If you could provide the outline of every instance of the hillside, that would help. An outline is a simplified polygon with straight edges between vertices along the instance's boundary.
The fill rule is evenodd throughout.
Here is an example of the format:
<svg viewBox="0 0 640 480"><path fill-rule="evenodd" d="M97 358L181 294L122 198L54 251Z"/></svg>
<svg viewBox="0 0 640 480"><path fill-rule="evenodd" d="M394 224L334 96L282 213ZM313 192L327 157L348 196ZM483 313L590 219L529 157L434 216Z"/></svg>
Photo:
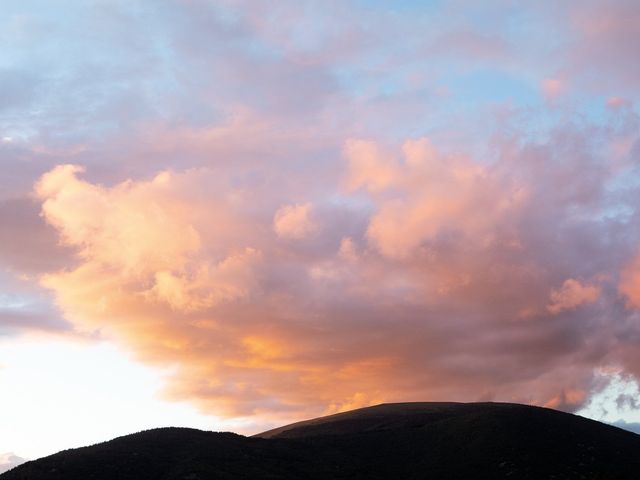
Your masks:
<svg viewBox="0 0 640 480"><path fill-rule="evenodd" d="M233 434L174 428L156 429L126 436L88 447L60 452L54 455L24 464L0 476L0 480L67 480L86 479L185 480L241 478L271 479L345 479L349 478L378 479L582 479L638 479L640 472L640 436L602 423L558 411L515 404L493 403L404 403L385 404L292 424L251 437Z"/></svg>

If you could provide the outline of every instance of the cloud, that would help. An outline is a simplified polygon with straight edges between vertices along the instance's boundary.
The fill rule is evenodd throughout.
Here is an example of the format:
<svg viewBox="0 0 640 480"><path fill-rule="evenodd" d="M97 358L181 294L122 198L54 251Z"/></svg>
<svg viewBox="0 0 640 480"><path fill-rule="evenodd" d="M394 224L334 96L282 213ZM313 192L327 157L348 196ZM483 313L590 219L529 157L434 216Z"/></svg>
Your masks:
<svg viewBox="0 0 640 480"><path fill-rule="evenodd" d="M72 259L71 251L62 247L58 244L56 231L48 225L39 215L40 206L31 198L23 197L0 200L0 223L2 227L0 231L0 259L5 267L26 275L35 274L64 266Z"/></svg>
<svg viewBox="0 0 640 480"><path fill-rule="evenodd" d="M627 299L627 306L634 308L640 308L640 256L637 256L630 261L621 272L620 281L618 288L620 293Z"/></svg>
<svg viewBox="0 0 640 480"><path fill-rule="evenodd" d="M505 178L469 158L440 154L427 138L406 141L402 147L404 158L403 164L395 163L393 158L383 157L376 145L352 140L347 143L345 154L351 163L348 178L348 185L368 185L371 193L388 193L375 198L378 208L369 225L368 236L372 244L384 255L392 257L402 257L412 254L419 246L436 241L441 235L458 234L473 237L481 242L490 242L495 227L524 201L527 195L526 188L512 179Z"/></svg>
<svg viewBox="0 0 640 480"><path fill-rule="evenodd" d="M344 150L344 154L349 163L349 174L347 178L347 186L349 190L353 190L363 187L370 191L375 192L386 189L394 180L396 173L396 166L393 157L386 155L375 142L358 139L352 139L347 141Z"/></svg>
<svg viewBox="0 0 640 480"><path fill-rule="evenodd" d="M345 237L340 241L339 256L347 261L353 261L357 260L358 256L357 248L353 240L349 237Z"/></svg>
<svg viewBox="0 0 640 480"><path fill-rule="evenodd" d="M26 275L20 276L11 271L0 271L0 338L9 339L15 335L34 334L68 335L74 330L71 323L64 319L57 310L51 306L52 300L49 293L34 285L33 278Z"/></svg>
<svg viewBox="0 0 640 480"><path fill-rule="evenodd" d="M592 84L611 89L630 91L639 78L640 70L633 61L633 44L639 37L637 26L640 15L640 9L637 3L629 0L619 0L605 4L594 1L572 6L569 16L570 23L573 27L575 34L575 47L570 54L575 73L587 78Z"/></svg>
<svg viewBox="0 0 640 480"><path fill-rule="evenodd" d="M273 224L275 232L282 238L300 239L304 238L318 230L318 225L313 221L312 216L313 207L310 202L303 204L287 205L278 209L275 214Z"/></svg>
<svg viewBox="0 0 640 480"><path fill-rule="evenodd" d="M72 7L62 23L58 11L20 7L0 34L15 102L0 112L3 162L0 166L0 258L11 307L2 307L0 323L4 335L45 330L98 334L126 347L140 362L173 367L164 395L193 402L206 411L231 415L304 416L382 401L497 399L574 409L583 401L597 367L613 364L638 375L638 263L638 131L633 2L569 5L504 8L501 1L457 10L455 4L414 5L377 2L329 2L321 7L299 2L170 2L150 7L120 2ZM547 93L564 97L554 108L537 95L546 78Z"/></svg>
<svg viewBox="0 0 640 480"><path fill-rule="evenodd" d="M63 241L66 245L78 247L82 256L92 258L99 256L102 264L126 270L145 269L161 269L184 264L188 255L200 247L200 237L190 224L186 205L174 202L170 205L153 199L153 192L170 186L170 173L160 174L150 182L136 185L126 182L108 192L103 188L79 181L75 175L84 169L74 165L61 165L44 175L35 187L35 195L45 200L41 209L47 221L59 230Z"/></svg>
<svg viewBox="0 0 640 480"><path fill-rule="evenodd" d="M596 286L587 284L583 284L577 280L573 279L566 279L558 290L552 290L550 297L551 302L546 308L553 314L557 314L565 310L569 310L574 309L581 305L596 301L600 295L600 289Z"/></svg>
<svg viewBox="0 0 640 480"><path fill-rule="evenodd" d="M341 202L312 205L285 201L288 192L241 181L223 166L160 172L148 179L128 180L107 186L87 181L82 168L63 164L44 174L34 187L46 221L58 231L61 241L77 252L77 265L43 275L41 284L54 293L58 307L79 331L100 331L102 336L124 344L143 362L174 367L164 393L167 398L192 401L205 411L228 415L297 416L316 414L380 401L476 399L491 391L492 398L574 409L585 401L594 366L611 362L628 363L626 340L610 333L598 310L619 311L619 299L609 279L616 277L616 265L636 247L631 236L602 236L619 218L603 219L601 211L610 207L605 187L609 174L598 157L584 158L585 136L565 130L545 144L507 144L493 162L480 161L469 155L448 153L426 138L408 139L395 148L369 140L348 140L344 148L344 176L325 192L325 197L340 196ZM344 221L355 210L366 219L359 229ZM580 282L575 278L600 278L598 286ZM572 175L579 163L583 170L580 176ZM562 323L552 316L565 311Z"/></svg>

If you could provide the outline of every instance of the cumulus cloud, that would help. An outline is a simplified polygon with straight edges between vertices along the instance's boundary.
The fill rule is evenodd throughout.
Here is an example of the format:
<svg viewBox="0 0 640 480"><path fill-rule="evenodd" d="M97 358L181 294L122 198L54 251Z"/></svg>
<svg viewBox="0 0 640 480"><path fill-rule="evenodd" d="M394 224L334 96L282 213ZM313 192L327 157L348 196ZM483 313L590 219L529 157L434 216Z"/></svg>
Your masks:
<svg viewBox="0 0 640 480"><path fill-rule="evenodd" d="M50 288L89 293L94 287L82 284L93 276L103 277L103 288L113 280L123 283L143 301L166 305L175 310L197 310L246 296L254 283L254 269L260 260L260 252L249 247L224 244L225 233L217 236L222 245L209 244L205 247L211 250L211 257L201 260L203 250L202 229L197 229L197 224L207 222L207 228L227 228L226 235L233 237L235 233L230 231L232 211L221 204L210 208L189 193L190 182L198 177L197 171L179 175L163 172L146 182L127 181L110 188L93 185L76 177L84 169L71 165L62 165L45 174L35 186L35 195L43 199L42 212L47 221L58 228L63 243L76 247L83 264L75 270L43 276L42 282ZM97 308L99 312L106 308L106 296Z"/></svg>
<svg viewBox="0 0 640 480"><path fill-rule="evenodd" d="M392 257L408 256L419 246L436 241L439 236L460 234L471 237L480 242L491 242L496 225L526 198L526 188L514 179L505 178L469 158L461 156L439 154L428 139L409 140L403 145L404 163L395 165L391 159L381 157L376 159L376 164L385 165L382 177L368 166L349 172L349 183L353 185L370 184L364 174L374 175L372 193L388 191L384 196L376 197L378 209L371 221L368 231L369 239L382 254ZM360 143L352 141L347 144L345 155L351 162L362 157L355 155L353 146ZM376 149L375 145L368 144L364 154L364 159L370 159L371 151Z"/></svg>
<svg viewBox="0 0 640 480"><path fill-rule="evenodd" d="M61 165L44 175L35 187L35 194L44 201L42 211L48 222L58 229L65 244L78 247L81 255L87 258L99 257L102 264L128 271L146 268L159 269L183 266L189 253L197 250L200 246L200 238L189 222L188 209L184 203L175 202L170 205L160 199L154 199L154 191L166 188L170 177L168 173L158 175L151 182L135 185L127 181L111 191L78 180L76 174L84 169L74 165Z"/></svg>
<svg viewBox="0 0 640 480"><path fill-rule="evenodd" d="M56 228L63 242L77 251L78 265L42 276L42 284L55 294L59 307L78 329L95 330L126 345L144 362L175 366L165 390L166 398L191 400L205 410L230 415L309 415L383 401L415 399L474 399L482 396L573 409L585 400L593 367L602 362L626 360L604 347L614 341L599 322L595 302L605 290L574 279L597 277L605 266L601 261L613 247L609 239L596 233L608 227L598 215L603 197L602 165L595 161L567 189L549 185L548 169L556 171L558 185L574 167L548 155L547 147L521 146L488 163L463 155L444 152L427 138L405 140L395 151L371 141L348 140L344 149L344 178L335 180L334 195L347 195L333 213L352 211L351 201L363 202L368 220L361 230L353 230L336 215L323 217L327 223L319 233L313 215L315 206L282 201L281 192L259 191L212 168L159 173L147 180L129 180L106 187L81 178L83 168L63 164L44 174L34 187L46 221ZM551 316L580 307L582 316L554 322ZM578 242L595 262L574 253ZM569 153L578 162L582 138ZM631 245L620 238L617 251L628 252ZM615 305L617 295L608 296L603 304Z"/></svg>

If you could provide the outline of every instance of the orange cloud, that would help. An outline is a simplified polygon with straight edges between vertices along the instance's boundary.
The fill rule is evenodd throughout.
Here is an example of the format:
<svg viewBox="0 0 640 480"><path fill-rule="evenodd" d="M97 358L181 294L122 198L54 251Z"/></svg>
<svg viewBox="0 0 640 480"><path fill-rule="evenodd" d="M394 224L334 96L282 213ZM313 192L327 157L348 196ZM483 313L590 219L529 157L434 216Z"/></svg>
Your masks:
<svg viewBox="0 0 640 480"><path fill-rule="evenodd" d="M125 343L144 361L177 366L177 372L168 385L166 394L171 398L190 399L203 408L231 414L244 414L264 410L322 410L332 402L352 401L351 380L347 375L334 385L331 372L342 371L358 374L352 367L361 363L362 352L336 355L335 359L325 358L327 344L316 342L317 326L307 325L304 303L294 301L290 291L269 287L275 278L264 277L264 250L274 250L260 234L269 223L256 224L235 195L222 192L208 196L208 189L197 191L203 177L214 178L209 172L162 173L148 181L127 181L108 188L78 179L81 168L67 165L58 167L43 176L35 188L45 219L57 228L64 243L78 248L79 260L77 267L43 275L42 284L55 292L58 305L78 329L98 332ZM281 232L298 232L299 220L306 218L307 205L279 213ZM226 231L210 228L218 212L226 221L218 226ZM271 270L277 269L278 258L270 257Z"/></svg>
<svg viewBox="0 0 640 480"><path fill-rule="evenodd" d="M558 409L565 409L582 405L587 396L587 392L585 390L577 389L567 389L562 391L559 395L553 398L544 404L544 407Z"/></svg>
<svg viewBox="0 0 640 480"><path fill-rule="evenodd" d="M36 185L35 192L38 198L43 199L42 212L47 221L58 229L65 244L79 248L81 256L105 266L120 269L137 275L169 268L184 267L188 256L200 248L200 237L190 222L189 205L172 197L170 202L156 193L172 188L171 175L167 172L157 175L152 181L139 183L124 182L109 190L80 180L75 176L84 170L80 167L72 165L62 165L45 174Z"/></svg>

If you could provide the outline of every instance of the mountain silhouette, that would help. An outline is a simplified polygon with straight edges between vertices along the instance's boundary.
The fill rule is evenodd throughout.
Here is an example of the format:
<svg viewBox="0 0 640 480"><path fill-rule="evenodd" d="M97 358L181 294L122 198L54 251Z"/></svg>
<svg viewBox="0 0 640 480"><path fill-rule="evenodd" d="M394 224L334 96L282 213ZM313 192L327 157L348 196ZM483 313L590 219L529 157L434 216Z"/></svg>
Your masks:
<svg viewBox="0 0 640 480"><path fill-rule="evenodd" d="M251 437L181 428L163 428L145 431L87 447L69 450L23 464L0 476L0 480L130 480L279 479L518 479L576 479L631 480L640 478L640 435L582 417L544 408L504 403L396 403L369 407L283 426Z"/></svg>

